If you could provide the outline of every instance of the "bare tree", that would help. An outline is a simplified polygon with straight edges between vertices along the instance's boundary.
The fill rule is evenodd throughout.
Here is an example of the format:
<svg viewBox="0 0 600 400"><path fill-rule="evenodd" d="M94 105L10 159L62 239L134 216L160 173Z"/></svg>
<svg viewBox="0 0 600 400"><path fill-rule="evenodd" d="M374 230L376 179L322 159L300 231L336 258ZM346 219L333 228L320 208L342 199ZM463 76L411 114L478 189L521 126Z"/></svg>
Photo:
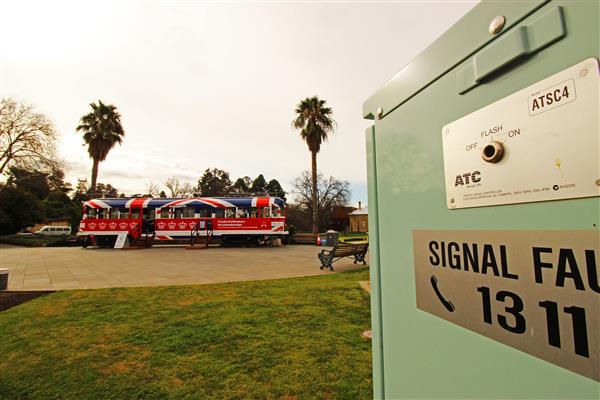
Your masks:
<svg viewBox="0 0 600 400"><path fill-rule="evenodd" d="M316 214L319 218L319 229L329 221L333 207L338 206L344 206L348 203L351 194L349 182L336 179L332 176L325 178L320 172L317 176L317 191L316 195L317 201L317 210ZM311 217L315 215L313 211L313 183L311 171L303 171L292 183L295 200L298 205L300 210L305 213L307 217Z"/></svg>
<svg viewBox="0 0 600 400"><path fill-rule="evenodd" d="M146 183L146 193L151 197L159 197L160 192L161 190L159 186L153 182L150 181Z"/></svg>
<svg viewBox="0 0 600 400"><path fill-rule="evenodd" d="M56 149L55 144L57 136L52 123L45 115L35 112L34 106L20 103L11 98L1 98L0 103L0 175L4 172L8 166L12 165L29 170L51 170L57 168L58 163L55 158Z"/></svg>
<svg viewBox="0 0 600 400"><path fill-rule="evenodd" d="M192 184L188 182L181 184L180 195L183 197L190 197L194 195L195 190Z"/></svg>
<svg viewBox="0 0 600 400"><path fill-rule="evenodd" d="M178 180L180 179L174 176L169 178L168 178L163 182L164 186L168 189L170 193L170 197L174 198L179 197L188 197L193 195L194 190L193 186L189 183L183 183Z"/></svg>
<svg viewBox="0 0 600 400"><path fill-rule="evenodd" d="M170 197L175 198L173 197L178 197L179 193L180 187L179 179L175 177L168 177L163 183L166 188L170 191Z"/></svg>

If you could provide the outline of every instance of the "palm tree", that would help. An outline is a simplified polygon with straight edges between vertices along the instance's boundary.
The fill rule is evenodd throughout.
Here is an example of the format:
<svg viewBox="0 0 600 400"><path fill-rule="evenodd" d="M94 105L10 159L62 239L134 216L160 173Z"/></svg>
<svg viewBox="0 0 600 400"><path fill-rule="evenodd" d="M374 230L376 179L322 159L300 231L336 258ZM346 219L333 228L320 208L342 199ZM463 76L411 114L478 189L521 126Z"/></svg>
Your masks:
<svg viewBox="0 0 600 400"><path fill-rule="evenodd" d="M117 143L120 144L125 133L121 124L121 116L114 105L102 103L99 99L98 104L90 103L92 111L81 118L80 123L76 129L83 132L83 138L88 147L88 154L93 160L90 193L94 193L96 185L98 172L98 166L100 162L105 160L109 152Z"/></svg>
<svg viewBox="0 0 600 400"><path fill-rule="evenodd" d="M326 101L314 96L300 101L296 107L295 112L297 115L292 124L293 128L300 129L300 136L307 144L311 154L312 168L312 211L313 233L318 233L318 215L317 192L317 154L320 150L321 143L328 139L328 134L333 132L335 123L332 117L333 112L331 108L325 106Z"/></svg>

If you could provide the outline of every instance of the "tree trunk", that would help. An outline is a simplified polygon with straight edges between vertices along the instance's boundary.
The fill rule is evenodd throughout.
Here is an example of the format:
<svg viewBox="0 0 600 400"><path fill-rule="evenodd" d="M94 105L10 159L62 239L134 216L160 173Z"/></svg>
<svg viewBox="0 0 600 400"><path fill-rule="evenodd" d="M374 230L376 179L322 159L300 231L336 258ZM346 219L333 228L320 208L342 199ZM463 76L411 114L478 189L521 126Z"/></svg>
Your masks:
<svg viewBox="0 0 600 400"><path fill-rule="evenodd" d="M91 185L89 191L90 194L94 194L95 192L96 185L97 181L98 169L99 160L95 158L94 157L93 163L91 179Z"/></svg>
<svg viewBox="0 0 600 400"><path fill-rule="evenodd" d="M312 191L311 195L312 199L312 224L313 222L312 231L314 233L319 233L318 218L318 212L317 189L317 156L316 152L311 152L312 164Z"/></svg>

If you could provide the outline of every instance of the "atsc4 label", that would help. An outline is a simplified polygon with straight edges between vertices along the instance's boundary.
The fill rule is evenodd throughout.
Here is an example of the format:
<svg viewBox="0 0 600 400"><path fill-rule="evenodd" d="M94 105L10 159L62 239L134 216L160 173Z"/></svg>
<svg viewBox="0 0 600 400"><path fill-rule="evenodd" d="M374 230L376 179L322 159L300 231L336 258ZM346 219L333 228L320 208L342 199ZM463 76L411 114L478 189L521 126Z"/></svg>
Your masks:
<svg viewBox="0 0 600 400"><path fill-rule="evenodd" d="M576 100L576 93L575 84L572 78L550 88L534 94L529 97L529 114L533 116L560 106L567 104Z"/></svg>

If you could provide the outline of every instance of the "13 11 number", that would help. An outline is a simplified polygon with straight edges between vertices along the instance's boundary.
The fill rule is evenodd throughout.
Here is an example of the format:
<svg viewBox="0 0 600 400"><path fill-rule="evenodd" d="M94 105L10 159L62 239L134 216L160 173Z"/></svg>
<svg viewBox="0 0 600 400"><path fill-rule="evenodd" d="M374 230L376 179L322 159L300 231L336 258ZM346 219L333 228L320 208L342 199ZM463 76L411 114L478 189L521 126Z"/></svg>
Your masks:
<svg viewBox="0 0 600 400"><path fill-rule="evenodd" d="M515 293L508 291L498 291L495 296L496 301L504 303L510 298L512 305L505 305L505 309L506 315L502 314L497 314L497 322L504 329L510 332L518 334L523 334L526 330L526 319L523 313L524 305L522 299ZM584 357L589 358L589 350L587 332L586 314L584 308L576 306L563 307L564 313L571 315L575 353ZM539 307L545 309L547 325L548 344L561 349L561 343L559 317L559 307L557 303L553 301L547 300L538 303ZM477 291L481 293L483 310L483 321L488 324L493 324L492 319L492 303L490 291L488 287L482 286L477 288Z"/></svg>

